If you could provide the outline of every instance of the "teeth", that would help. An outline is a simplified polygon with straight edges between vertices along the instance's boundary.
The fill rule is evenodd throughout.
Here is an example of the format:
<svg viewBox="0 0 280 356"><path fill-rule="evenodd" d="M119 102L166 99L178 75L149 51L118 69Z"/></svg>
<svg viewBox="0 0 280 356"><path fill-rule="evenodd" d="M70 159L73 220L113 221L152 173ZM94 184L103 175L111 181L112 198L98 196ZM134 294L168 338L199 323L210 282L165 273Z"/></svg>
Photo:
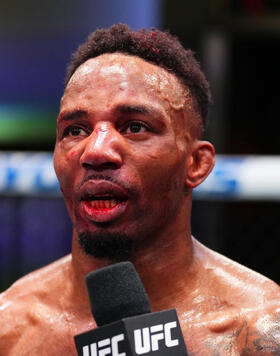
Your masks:
<svg viewBox="0 0 280 356"><path fill-rule="evenodd" d="M117 205L117 201L115 199L111 199L109 200L91 200L90 203L93 209L109 209L115 207Z"/></svg>

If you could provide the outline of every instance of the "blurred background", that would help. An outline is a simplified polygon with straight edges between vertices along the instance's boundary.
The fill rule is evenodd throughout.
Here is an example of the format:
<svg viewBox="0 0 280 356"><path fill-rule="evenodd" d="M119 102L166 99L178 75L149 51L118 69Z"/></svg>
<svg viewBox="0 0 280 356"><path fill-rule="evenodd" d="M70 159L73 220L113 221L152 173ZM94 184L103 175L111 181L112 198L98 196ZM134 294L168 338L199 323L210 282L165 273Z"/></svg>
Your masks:
<svg viewBox="0 0 280 356"><path fill-rule="evenodd" d="M280 283L280 274L278 253L280 230L279 222L280 198L280 146L278 128L279 105L280 21L280 2L276 0L189 0L185 1L157 0L58 0L40 2L33 0L1 0L0 7L0 227L0 291L4 290L17 278L70 252L72 228L52 168L52 151L54 146L56 118L62 93L66 66L72 53L92 30L119 22L126 23L135 29L154 26L165 29L178 36L185 46L194 50L211 84L214 102L211 110L206 137L214 143L217 153L217 166L209 178L194 194L192 230L195 236L206 245Z"/></svg>

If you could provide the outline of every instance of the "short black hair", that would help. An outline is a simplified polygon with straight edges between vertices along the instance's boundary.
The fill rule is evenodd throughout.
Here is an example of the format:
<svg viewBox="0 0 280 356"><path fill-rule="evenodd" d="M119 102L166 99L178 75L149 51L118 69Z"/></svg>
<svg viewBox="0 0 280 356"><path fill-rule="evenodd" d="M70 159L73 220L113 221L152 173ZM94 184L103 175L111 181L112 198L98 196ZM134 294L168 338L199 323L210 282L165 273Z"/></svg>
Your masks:
<svg viewBox="0 0 280 356"><path fill-rule="evenodd" d="M211 100L211 95L208 82L205 77L197 60L195 59L193 51L184 48L177 38L166 31L161 31L155 28L147 29L132 30L129 26L120 23L105 29L98 29L91 33L86 42L80 45L73 54L67 69L66 81L66 85L77 68L89 59L96 57L105 53L111 53L120 52L126 54L137 56L149 62L151 62L175 74L183 84L183 85L189 89L196 103L204 125L205 124Z"/></svg>

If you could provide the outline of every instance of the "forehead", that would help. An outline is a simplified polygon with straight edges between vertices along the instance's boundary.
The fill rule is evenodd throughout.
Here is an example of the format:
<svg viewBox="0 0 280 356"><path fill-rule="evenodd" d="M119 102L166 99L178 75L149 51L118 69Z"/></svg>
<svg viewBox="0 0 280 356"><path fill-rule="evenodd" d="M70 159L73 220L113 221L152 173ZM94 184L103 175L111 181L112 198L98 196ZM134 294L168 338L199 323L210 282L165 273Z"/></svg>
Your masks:
<svg viewBox="0 0 280 356"><path fill-rule="evenodd" d="M97 92L107 98L108 102L117 96L125 98L132 98L141 95L144 99L152 98L162 103L166 110L174 109L175 110L181 110L190 99L190 95L188 91L180 82L175 75L156 65L148 62L138 57L117 53L111 54L104 54L98 57L90 59L77 68L69 81L62 99L61 104L66 104L69 98L85 97Z"/></svg>

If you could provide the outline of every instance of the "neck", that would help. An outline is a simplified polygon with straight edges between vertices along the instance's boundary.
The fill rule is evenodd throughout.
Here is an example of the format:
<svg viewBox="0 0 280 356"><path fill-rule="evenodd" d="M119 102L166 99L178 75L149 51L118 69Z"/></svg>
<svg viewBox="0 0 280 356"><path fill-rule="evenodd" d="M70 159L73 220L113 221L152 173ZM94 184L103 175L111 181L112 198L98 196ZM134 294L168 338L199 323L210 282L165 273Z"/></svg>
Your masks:
<svg viewBox="0 0 280 356"><path fill-rule="evenodd" d="M194 260L194 247L190 232L190 225L189 220L184 213L180 225L176 224L177 219L159 236L155 238L153 243L144 247L133 255L130 259L139 274L150 299L151 306L153 311L171 308L186 298L186 289L189 293L196 271ZM72 256L72 264L75 287L75 290L86 300L88 300L85 282L85 275L93 270L109 265L109 261L94 258L85 254L80 247L77 238L76 232L74 230Z"/></svg>

